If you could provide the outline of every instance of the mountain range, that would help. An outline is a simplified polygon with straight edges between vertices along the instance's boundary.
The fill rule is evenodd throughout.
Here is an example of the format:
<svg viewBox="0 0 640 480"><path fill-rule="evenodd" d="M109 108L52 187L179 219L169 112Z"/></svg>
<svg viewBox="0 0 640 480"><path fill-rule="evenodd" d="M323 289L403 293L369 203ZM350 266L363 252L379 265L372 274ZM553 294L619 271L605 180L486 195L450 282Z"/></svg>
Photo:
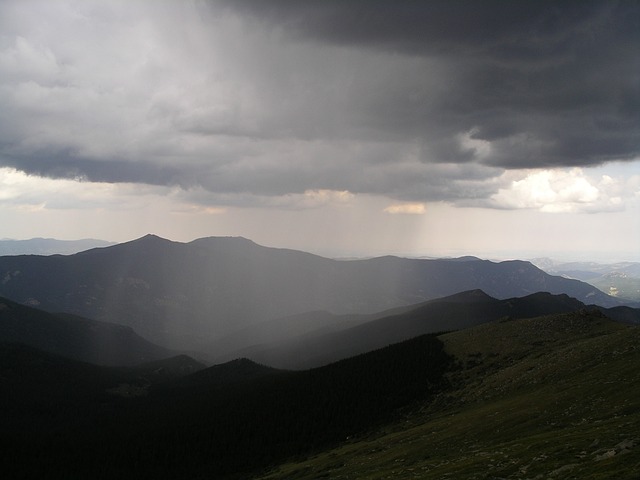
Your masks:
<svg viewBox="0 0 640 480"><path fill-rule="evenodd" d="M583 310L520 320L510 317L447 334L422 336L318 368L296 372L276 370L242 359L204 369L184 355L138 367L99 367L16 345L0 344L0 448L0 469L11 478L157 478L279 479L356 478L478 478L478 472L496 478L556 478L633 479L637 473L640 423L638 327L612 321L598 310Z"/></svg>
<svg viewBox="0 0 640 480"><path fill-rule="evenodd" d="M214 342L199 352L189 353L212 364L219 364L240 358L248 358L256 362L278 368L300 370L324 365L422 335L463 329L493 321L581 311L596 310L619 322L640 325L640 310L624 306L609 308L589 306L564 294L554 295L542 292L522 297L499 300L489 296L481 290L472 290L410 306L397 308L367 315L334 315L324 312L313 312L265 322L247 327ZM0 297L0 343L17 343L68 358L101 365L134 365L170 357L179 353L146 341L130 327L87 319L69 314L54 314L16 303Z"/></svg>
<svg viewBox="0 0 640 480"><path fill-rule="evenodd" d="M587 282L613 297L629 302L640 303L640 262L620 262L608 264L592 262L560 262L547 258L532 259L532 263L550 274L563 276L567 278L572 278Z"/></svg>
<svg viewBox="0 0 640 480"><path fill-rule="evenodd" d="M184 244L149 236L132 242L69 255L0 257L1 295L0 310L0 469L8 478L135 478L304 479L331 478L551 478L634 479L639 467L640 396L639 309L626 306L579 281L546 274L527 262L488 262L473 257L445 260L416 260L388 257L365 260L337 261L295 251L266 248L240 238L208 238ZM190 357L167 346L190 347Z"/></svg>
<svg viewBox="0 0 640 480"><path fill-rule="evenodd" d="M298 251L264 247L244 238L224 237L203 238L187 243L172 242L149 234L134 241L66 256L0 256L0 295L16 302L52 312L63 312L131 327L144 338L165 348L200 351L220 339L244 328L287 316L323 311L336 315L372 314L389 309L415 304L467 290L481 289L496 299L519 297L541 291L568 295L588 304L611 307L622 303L583 282L551 275L524 261L494 262L472 258L445 260L408 259L389 256L363 260L338 261Z"/></svg>
<svg viewBox="0 0 640 480"><path fill-rule="evenodd" d="M23 255L27 254L42 255L52 255L56 254L67 255L73 254L93 248L110 246L115 243L102 240L92 239L68 240L61 240L49 238L34 238L25 240L0 239L0 256L9 255Z"/></svg>
<svg viewBox="0 0 640 480"><path fill-rule="evenodd" d="M246 341L249 333L243 331L216 342L215 346L206 350L219 354L212 360L217 363L240 357L247 357L257 362L281 368L296 369L316 367L426 334L464 329L492 321L509 318L529 318L544 315L565 313L588 309L585 304L564 294L556 295L541 292L523 297L498 300L479 290L473 290L407 307L357 317L358 325L351 326L348 322L352 317L347 317L341 328L324 328L300 334L292 334L290 329L283 328L288 334L273 335L271 342L261 336L263 342L245 348L233 349L237 336ZM623 322L640 324L640 310L621 307L610 309L599 307L609 317ZM325 319L325 323L336 324Z"/></svg>

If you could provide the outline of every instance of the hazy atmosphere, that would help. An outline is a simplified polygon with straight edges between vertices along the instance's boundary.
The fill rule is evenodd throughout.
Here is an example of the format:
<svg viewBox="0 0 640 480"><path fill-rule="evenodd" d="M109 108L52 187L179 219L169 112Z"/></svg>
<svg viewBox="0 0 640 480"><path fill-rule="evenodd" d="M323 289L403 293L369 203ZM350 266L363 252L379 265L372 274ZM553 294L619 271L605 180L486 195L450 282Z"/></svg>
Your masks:
<svg viewBox="0 0 640 480"><path fill-rule="evenodd" d="M0 452L2 477L29 480L225 479L284 480L415 478L441 480L573 478L637 480L640 469L640 23L640 0L0 0Z"/></svg>
<svg viewBox="0 0 640 480"><path fill-rule="evenodd" d="M376 1L10 1L0 1L0 237L128 240L150 233L185 242L203 236L241 235L267 246L289 247L334 256L394 254L424 256L472 254L492 258L547 256L600 260L640 260L640 4L636 1L576 2Z"/></svg>

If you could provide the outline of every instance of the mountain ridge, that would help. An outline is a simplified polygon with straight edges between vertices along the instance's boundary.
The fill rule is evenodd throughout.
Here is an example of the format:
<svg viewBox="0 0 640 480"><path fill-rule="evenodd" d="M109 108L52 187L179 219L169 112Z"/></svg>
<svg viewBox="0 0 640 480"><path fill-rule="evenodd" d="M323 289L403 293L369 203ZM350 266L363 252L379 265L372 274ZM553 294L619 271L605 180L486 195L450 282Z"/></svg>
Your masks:
<svg viewBox="0 0 640 480"><path fill-rule="evenodd" d="M20 343L52 354L99 365L132 365L173 356L174 352L154 344L137 335L131 327L122 325L88 319L69 314L53 314L34 308L22 305L4 298L0 297L0 343Z"/></svg>
<svg viewBox="0 0 640 480"><path fill-rule="evenodd" d="M489 322L510 318L530 318L542 315L566 313L589 309L585 304L564 294L555 295L545 292L540 292L523 297L518 297L501 300L492 297L477 289L429 301L396 311L380 312L357 324L343 329L327 332L320 330L315 333L308 333L269 343L249 346L212 358L214 362L222 361L235 357L247 357L257 362L280 368L297 369L312 368L422 335L465 329ZM621 312L615 319L640 318L640 311ZM611 309L602 309L606 315Z"/></svg>
<svg viewBox="0 0 640 480"><path fill-rule="evenodd" d="M430 260L389 257L348 261L338 261L299 251L261 246L247 239L235 237L208 237L187 243L173 242L154 235L149 235L129 242L67 256L40 257L36 256L0 257L0 296L49 311L70 313L93 319L128 325L145 338L164 347L183 350L198 350L202 345L255 323L316 310L324 310L337 314L366 314L417 303L471 289L481 289L491 296L501 298L521 296L540 291L568 294L582 300L590 299L605 306L619 305L617 301L585 283L548 275L527 262L510 262Z"/></svg>
<svg viewBox="0 0 640 480"><path fill-rule="evenodd" d="M106 247L114 244L114 242L96 239L62 240L51 238L37 237L25 240L5 239L0 239L0 256L14 255L69 255L90 249Z"/></svg>

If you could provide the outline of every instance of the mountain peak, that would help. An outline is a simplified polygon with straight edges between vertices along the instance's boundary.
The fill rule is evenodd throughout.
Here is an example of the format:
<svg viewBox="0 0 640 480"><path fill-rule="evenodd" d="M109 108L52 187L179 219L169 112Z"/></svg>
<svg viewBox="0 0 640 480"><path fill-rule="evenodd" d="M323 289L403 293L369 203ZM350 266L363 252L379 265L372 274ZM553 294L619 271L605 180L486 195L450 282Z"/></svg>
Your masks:
<svg viewBox="0 0 640 480"><path fill-rule="evenodd" d="M177 243L154 234L147 234L131 241L125 242L119 245L163 245Z"/></svg>
<svg viewBox="0 0 640 480"><path fill-rule="evenodd" d="M472 290L465 291L440 299L435 300L443 300L461 303L472 303L479 302L492 301L497 300L480 289L474 289Z"/></svg>
<svg viewBox="0 0 640 480"><path fill-rule="evenodd" d="M157 235L149 233L141 237L133 241L170 241Z"/></svg>
<svg viewBox="0 0 640 480"><path fill-rule="evenodd" d="M158 250L163 250L179 243L161 237L154 234L147 234L136 239L125 242L112 245L106 248L100 249L102 255L106 254L107 255L111 252L154 252ZM91 250L87 251L81 252L78 255L85 257L93 254Z"/></svg>

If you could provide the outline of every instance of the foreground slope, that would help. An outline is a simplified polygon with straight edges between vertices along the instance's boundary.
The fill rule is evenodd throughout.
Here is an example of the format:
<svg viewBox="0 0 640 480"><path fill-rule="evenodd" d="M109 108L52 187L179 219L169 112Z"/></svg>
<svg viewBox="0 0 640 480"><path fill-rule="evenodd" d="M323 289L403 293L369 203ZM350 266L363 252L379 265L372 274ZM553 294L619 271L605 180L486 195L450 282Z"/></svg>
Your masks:
<svg viewBox="0 0 640 480"><path fill-rule="evenodd" d="M335 445L348 436L359 434L397 417L398 409L422 402L439 391L446 382L443 376L450 366L450 357L444 352L442 342L433 336L423 336L416 339L317 369L300 372L277 371L242 360L209 368L179 380L153 385L151 381L140 381L137 369L110 369L79 363L20 347L20 351L0 345L0 359L7 348L7 360L0 364L0 403L4 414L0 419L0 469L14 478L85 478L106 479L247 478L251 472L283 461L288 458ZM46 395L49 389L56 395Z"/></svg>
<svg viewBox="0 0 640 480"><path fill-rule="evenodd" d="M88 415L93 407L103 406L117 398L145 395L152 385L175 380L203 369L204 365L185 355L181 355L128 367L106 367L79 361L42 351L26 345L0 343L0 404L3 414L0 421L3 433L2 440L6 441L11 438L11 428L28 433L29 428L48 430L47 424L63 423L62 431L82 417Z"/></svg>
<svg viewBox="0 0 640 480"><path fill-rule="evenodd" d="M640 328L610 321L597 311L582 311L522 320L502 320L441 336L427 335L323 367L299 372L278 371L240 359L173 380L156 375L163 367L153 363L139 369L95 367L12 346L0 347L0 405L5 415L0 416L0 469L16 478L211 478L246 479L261 473L268 478L600 478L632 478L639 466L640 396ZM164 364L181 375L194 362L180 357ZM302 463L281 463L305 458Z"/></svg>
<svg viewBox="0 0 640 480"><path fill-rule="evenodd" d="M640 466L640 328L613 323L597 312L583 312L486 324L470 329L441 336L447 351L457 359L459 369L451 374L452 388L422 410L367 437L345 443L342 447L313 456L302 462L283 465L262 479L305 479L328 478L361 479L405 478L439 479L444 478L469 479L499 478L520 479L572 478L589 479L637 479Z"/></svg>
<svg viewBox="0 0 640 480"><path fill-rule="evenodd" d="M467 261L408 259L389 257L352 261L337 261L297 251L263 247L243 238L206 238L187 243L173 242L151 235L131 242L91 250L68 256L0 256L0 294L14 301L54 312L66 312L94 319L127 325L152 342L171 348L193 350L253 323L306 312L323 310L338 314L379 312L386 309L417 303L467 290L479 289L496 298L510 298L542 291L567 294L582 301L609 306L617 301L584 282L548 275L528 262L514 261L497 263L471 259Z"/></svg>

